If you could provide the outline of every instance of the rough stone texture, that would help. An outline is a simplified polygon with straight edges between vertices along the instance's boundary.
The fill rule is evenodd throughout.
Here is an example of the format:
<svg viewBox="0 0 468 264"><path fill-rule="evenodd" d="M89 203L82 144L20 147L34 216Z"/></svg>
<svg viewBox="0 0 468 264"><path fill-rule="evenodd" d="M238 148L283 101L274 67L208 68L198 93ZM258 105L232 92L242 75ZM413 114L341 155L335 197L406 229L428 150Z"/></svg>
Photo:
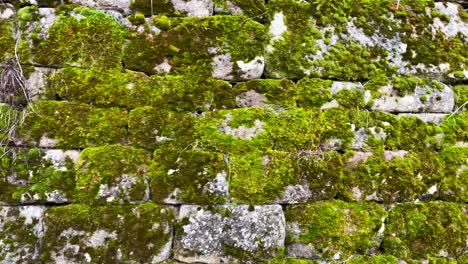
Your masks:
<svg viewBox="0 0 468 264"><path fill-rule="evenodd" d="M167 259L170 255L174 214L172 208L146 203L135 206L118 206L92 207L84 205L72 205L52 208L47 211L44 222L46 227L42 260L49 263L58 263L62 264L75 263L158 263Z"/></svg>
<svg viewBox="0 0 468 264"><path fill-rule="evenodd" d="M374 99L374 104L372 108L373 110L397 113L416 113L421 112L444 113L451 113L455 105L454 97L454 93L448 86L444 85L443 89L439 90L429 87L416 87L414 93L412 94L401 96L396 96L390 86L381 88L381 90L384 94L382 97Z"/></svg>
<svg viewBox="0 0 468 264"><path fill-rule="evenodd" d="M47 68L34 67L34 71L29 75L26 81L26 86L29 91L31 101L37 101L41 95L45 93L47 88L47 83L49 76L53 74L56 70L55 69Z"/></svg>
<svg viewBox="0 0 468 264"><path fill-rule="evenodd" d="M397 115L400 116L411 117L415 117L427 123L441 124L444 120L447 115L447 114L427 113L416 114L410 113L404 113Z"/></svg>
<svg viewBox="0 0 468 264"><path fill-rule="evenodd" d="M140 12L146 15L155 15L162 14L172 16L192 16L199 17L208 16L213 13L213 0L190 0L186 1L180 0L162 0L158 1L144 0L135 0L131 2L131 6L133 10Z"/></svg>
<svg viewBox="0 0 468 264"><path fill-rule="evenodd" d="M181 226L177 233L175 252L175 258L180 261L192 263L196 262L213 263L228 262L234 259L247 260L261 259L266 257L275 255L275 251L284 245L285 234L284 232L285 222L281 206L277 205L255 206L250 207L246 205L230 206L223 206L215 207L211 210L197 206L191 206L185 205L180 208L179 219Z"/></svg>
<svg viewBox="0 0 468 264"><path fill-rule="evenodd" d="M41 206L20 206L16 207L4 206L0 206L0 263L4 264L13 263L38 263L41 252L41 242L44 236L43 215L46 207Z"/></svg>

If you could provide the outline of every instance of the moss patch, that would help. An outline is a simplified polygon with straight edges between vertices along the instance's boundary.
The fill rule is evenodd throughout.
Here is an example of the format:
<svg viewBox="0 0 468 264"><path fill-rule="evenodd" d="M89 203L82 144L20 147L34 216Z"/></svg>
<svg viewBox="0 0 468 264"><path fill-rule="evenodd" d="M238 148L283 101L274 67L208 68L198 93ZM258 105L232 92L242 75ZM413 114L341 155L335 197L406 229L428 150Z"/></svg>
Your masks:
<svg viewBox="0 0 468 264"><path fill-rule="evenodd" d="M58 12L58 17L56 22L49 29L47 39L33 38L31 40L33 45L32 52L34 61L41 64L48 65L78 65L86 67L93 66L98 66L104 68L108 68L121 67L122 53L123 49L124 39L126 32L124 28L119 24L115 18L100 11L84 7L78 7L74 8L62 8L63 12Z"/></svg>
<svg viewBox="0 0 468 264"><path fill-rule="evenodd" d="M149 164L150 157L147 151L130 147L117 145L111 145L109 146L92 147L84 149L80 156L77 166L76 198L78 202L91 204L111 202L116 203L130 203L139 202L147 200L149 195L145 180L146 174Z"/></svg>
<svg viewBox="0 0 468 264"><path fill-rule="evenodd" d="M242 14L247 16L257 21L263 22L268 16L268 11L266 10L265 1L263 0L253 0L255 1L249 0L214 0L214 4L215 8L219 8L221 11L221 13L228 13L228 2L241 10Z"/></svg>
<svg viewBox="0 0 468 264"><path fill-rule="evenodd" d="M385 252L400 258L408 258L419 259L432 256L434 257L445 252L451 257L456 257L466 254L466 241L468 226L468 218L466 214L467 205L443 202L432 202L428 203L405 203L397 206L390 212L384 235L383 248Z"/></svg>
<svg viewBox="0 0 468 264"><path fill-rule="evenodd" d="M286 220L288 224L297 223L299 229L304 231L297 233L293 230L288 230L286 243L289 245L296 243L307 244L311 244L315 250L309 253L321 259L331 259L335 254L339 254L339 259L345 259L351 255L356 254L366 254L367 250L374 247L378 247L379 243L375 238L382 224L382 220L386 215L385 210L379 205L371 203L364 203L360 204L348 203L338 200L334 200L291 206L286 209Z"/></svg>
<svg viewBox="0 0 468 264"><path fill-rule="evenodd" d="M15 42L13 30L14 26L13 21L8 20L4 19L0 19L0 62L4 62L7 59L13 57ZM0 12L4 11L0 8Z"/></svg>
<svg viewBox="0 0 468 264"><path fill-rule="evenodd" d="M444 177L442 181L439 194L441 199L448 201L459 202L468 202L468 194L466 191L468 188L468 147L460 147L452 146L444 149L440 152L440 156L444 163Z"/></svg>
<svg viewBox="0 0 468 264"><path fill-rule="evenodd" d="M69 102L45 101L39 101L31 106L29 113L26 117L24 122L21 126L21 134L35 143L39 143L43 136L57 140L57 146L67 148L81 148L89 146L93 146L117 143L125 143L127 135L127 111L116 108L94 108L85 104Z"/></svg>
<svg viewBox="0 0 468 264"><path fill-rule="evenodd" d="M125 49L124 61L128 68L152 74L160 72L155 67L165 62L171 67L170 73L178 74L191 73L195 79L208 77L212 75L214 59L216 55L229 55L233 66L231 72L227 72L234 80L241 79L242 72L236 61L249 62L264 54L264 47L268 38L264 26L245 17L229 16L210 16L212 17L198 18L168 19L166 24L173 25L170 29L154 36L148 32L134 33ZM187 32L197 32L197 34L187 34Z"/></svg>
<svg viewBox="0 0 468 264"><path fill-rule="evenodd" d="M172 235L171 231L174 218L173 209L148 203L135 206L109 206L95 207L84 205L70 205L62 207L54 207L47 211L45 218L46 231L44 241L44 249L40 259L45 262L53 262L55 258L62 257L68 262L85 262L89 257L93 263L140 262L151 262L153 258L159 255L164 245L170 242ZM78 247L77 251L66 251L71 246ZM162 259L168 258L166 254Z"/></svg>
<svg viewBox="0 0 468 264"><path fill-rule="evenodd" d="M61 168L56 168L50 160L46 159L44 151L36 148L31 149L0 149L6 153L0 159L0 201L9 204L39 202L55 202L47 197L54 191L65 198L62 202L69 201L73 194L73 190L75 187L75 174L73 161L68 157L64 159L64 164L60 164Z"/></svg>

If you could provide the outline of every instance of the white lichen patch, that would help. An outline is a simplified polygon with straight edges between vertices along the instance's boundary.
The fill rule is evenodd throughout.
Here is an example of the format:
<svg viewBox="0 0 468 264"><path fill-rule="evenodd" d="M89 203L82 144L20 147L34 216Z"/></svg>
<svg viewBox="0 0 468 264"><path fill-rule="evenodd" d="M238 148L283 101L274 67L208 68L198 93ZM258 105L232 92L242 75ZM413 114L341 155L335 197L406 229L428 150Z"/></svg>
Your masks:
<svg viewBox="0 0 468 264"><path fill-rule="evenodd" d="M242 93L238 96L236 98L236 106L241 108L246 107L267 107L269 106L265 102L267 99L264 95L257 92L253 90L249 90L247 91Z"/></svg>
<svg viewBox="0 0 468 264"><path fill-rule="evenodd" d="M46 137L48 136L44 134L40 139L39 142L39 147L46 148L53 148L57 146L58 144L58 140L52 138Z"/></svg>
<svg viewBox="0 0 468 264"><path fill-rule="evenodd" d="M187 16L191 16L200 17L212 15L213 9L213 1L211 0L170 0L172 4L174 9L181 12L186 13Z"/></svg>
<svg viewBox="0 0 468 264"><path fill-rule="evenodd" d="M68 150L64 151L64 150L53 149L51 150L47 150L46 149L44 158L51 161L54 168L61 171L65 171L67 170L66 165L66 161L69 160L76 164L79 158L80 154L80 152L76 150Z"/></svg>
<svg viewBox="0 0 468 264"><path fill-rule="evenodd" d="M110 233L104 230L96 230L89 236L88 237L84 242L86 246L94 248L102 247L107 248L109 241L109 239L116 240L117 238L117 233L114 231Z"/></svg>
<svg viewBox="0 0 468 264"><path fill-rule="evenodd" d="M104 199L108 202L112 202L116 201L122 203L127 201L131 203L139 202L147 200L149 196L148 185L145 180L146 188L145 194L142 197L142 201L136 201L130 197L130 192L133 187L138 184L143 180L138 178L134 176L123 174L123 175L115 179L114 184L109 186L108 184L101 184L99 188L98 194L97 194L99 198Z"/></svg>
<svg viewBox="0 0 468 264"><path fill-rule="evenodd" d="M229 185L227 181L227 174L225 171L221 171L223 172L218 173L214 179L210 181L204 186L203 191L204 193L208 193L213 194L220 196L226 196L228 195Z"/></svg>
<svg viewBox="0 0 468 264"><path fill-rule="evenodd" d="M232 74L233 68L233 63L231 60L231 55L229 54L222 54L218 55L213 56L213 63L212 61L211 65L213 68L212 77L227 80L232 80L233 78Z"/></svg>
<svg viewBox="0 0 468 264"><path fill-rule="evenodd" d="M241 80L246 80L259 78L262 76L265 64L265 58L261 56L256 56L254 59L248 62L240 61L236 61L237 66L240 70L241 76L240 74Z"/></svg>
<svg viewBox="0 0 468 264"><path fill-rule="evenodd" d="M278 12L280 13L275 13L272 21L269 27L269 32L272 36L271 41L275 41L283 39L282 35L287 31L287 27L284 21L285 19L283 12Z"/></svg>
<svg viewBox="0 0 468 264"><path fill-rule="evenodd" d="M4 10L0 10L0 19L10 19L15 13L13 9L11 8L5 8Z"/></svg>
<svg viewBox="0 0 468 264"><path fill-rule="evenodd" d="M154 67L154 71L159 74L166 73L170 72L170 71L172 67L169 63L169 62L166 57L163 62L160 64Z"/></svg>
<svg viewBox="0 0 468 264"><path fill-rule="evenodd" d="M258 135L264 132L263 128L264 122L257 120L254 121L254 126L250 127L246 127L242 125L236 128L233 128L229 126L229 122L232 118L231 114L226 114L226 118L223 122L221 129L220 127L220 132L223 133L227 135L231 135L236 138L238 139L242 139L249 140Z"/></svg>
<svg viewBox="0 0 468 264"><path fill-rule="evenodd" d="M437 16L434 20L432 27L432 34L435 36L439 30L449 37L452 38L460 34L464 36L466 41L468 41L468 24L462 20L459 14L459 4L449 3L435 2L435 9L439 11L440 15L444 15L449 18L449 22L442 21Z"/></svg>

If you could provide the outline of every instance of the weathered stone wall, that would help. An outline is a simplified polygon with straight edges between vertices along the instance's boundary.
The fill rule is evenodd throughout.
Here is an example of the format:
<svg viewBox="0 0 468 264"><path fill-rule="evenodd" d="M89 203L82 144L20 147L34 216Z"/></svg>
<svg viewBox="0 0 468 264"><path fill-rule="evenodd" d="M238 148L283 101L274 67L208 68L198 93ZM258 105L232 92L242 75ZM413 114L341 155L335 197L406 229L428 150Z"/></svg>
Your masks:
<svg viewBox="0 0 468 264"><path fill-rule="evenodd" d="M395 0L0 0L0 100L0 264L19 263L399 263L468 263L468 24L467 1Z"/></svg>

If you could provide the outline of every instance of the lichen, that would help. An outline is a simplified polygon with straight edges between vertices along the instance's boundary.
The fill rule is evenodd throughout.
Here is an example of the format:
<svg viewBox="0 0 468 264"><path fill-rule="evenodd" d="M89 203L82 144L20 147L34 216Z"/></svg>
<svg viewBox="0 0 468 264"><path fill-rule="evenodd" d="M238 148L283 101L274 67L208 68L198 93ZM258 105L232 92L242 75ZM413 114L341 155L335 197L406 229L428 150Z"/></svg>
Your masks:
<svg viewBox="0 0 468 264"><path fill-rule="evenodd" d="M296 93L296 87L295 83L288 79L277 80L275 79L256 79L245 82L241 82L236 84L234 88L238 92L242 94L250 91L254 91L266 97L264 101L260 102L274 108L275 107L285 108L296 107L296 102L294 96Z"/></svg>
<svg viewBox="0 0 468 264"><path fill-rule="evenodd" d="M419 259L429 257L435 257L441 254L449 256L453 258L466 254L466 240L468 227L467 225L468 221L466 213L466 205L446 202L431 202L427 203L405 203L398 205L392 209L386 222L386 227L384 235L383 246L385 253L393 255L399 258L406 258Z"/></svg>

